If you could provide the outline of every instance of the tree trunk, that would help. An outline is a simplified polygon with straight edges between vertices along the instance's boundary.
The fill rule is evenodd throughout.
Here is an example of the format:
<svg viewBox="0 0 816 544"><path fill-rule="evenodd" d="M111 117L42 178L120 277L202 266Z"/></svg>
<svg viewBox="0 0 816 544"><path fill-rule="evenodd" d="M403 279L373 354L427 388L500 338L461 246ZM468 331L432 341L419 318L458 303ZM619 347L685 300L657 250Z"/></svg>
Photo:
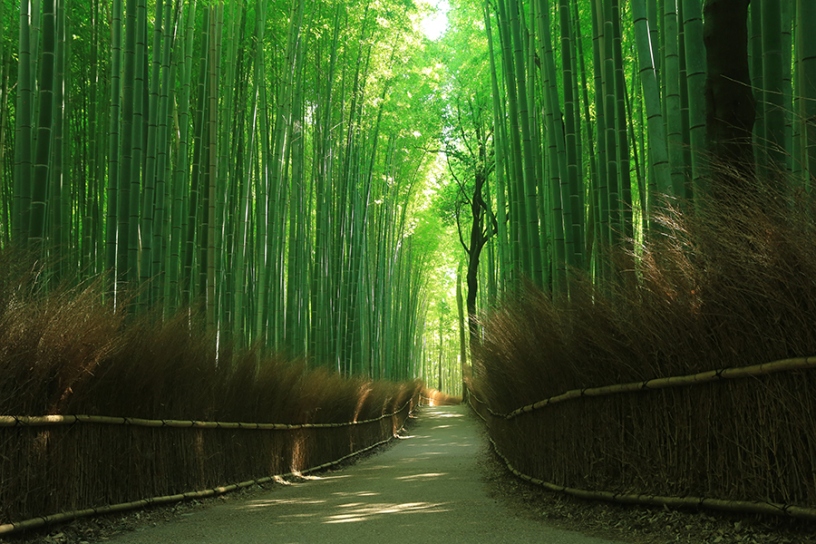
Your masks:
<svg viewBox="0 0 816 544"><path fill-rule="evenodd" d="M724 174L716 183L743 184L754 175L754 160L752 136L756 107L750 84L748 53L748 12L749 0L706 0L704 7L704 39L708 70L706 90L708 148L716 168ZM716 195L717 191L714 187L712 192Z"/></svg>
<svg viewBox="0 0 816 544"><path fill-rule="evenodd" d="M467 375L467 344L465 330L464 307L464 303L462 291L462 265L461 260L457 270L456 298L459 330L460 363L463 382L462 387L463 401L466 401L468 392L466 379Z"/></svg>

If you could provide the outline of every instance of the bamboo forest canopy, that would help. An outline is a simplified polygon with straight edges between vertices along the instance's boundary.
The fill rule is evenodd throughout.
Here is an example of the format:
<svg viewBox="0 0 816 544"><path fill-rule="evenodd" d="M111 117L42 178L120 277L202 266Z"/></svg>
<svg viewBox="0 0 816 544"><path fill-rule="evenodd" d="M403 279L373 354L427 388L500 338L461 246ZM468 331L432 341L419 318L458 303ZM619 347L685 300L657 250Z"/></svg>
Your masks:
<svg viewBox="0 0 816 544"><path fill-rule="evenodd" d="M811 0L541 0L88 0L0 0L0 245L25 248L47 261L46 282L110 274L110 296L134 312L160 307L164 315L193 306L221 339L245 345L259 343L347 373L402 380L423 374L457 381L463 316L488 307L524 279L559 297L569 297L570 270L582 270L596 282L613 277L615 265L606 257L615 246L633 250L657 227L653 220L669 202L691 208L716 199L718 182L750 189L752 176L778 176L781 190L809 190L816 163L816 45L816 3Z"/></svg>

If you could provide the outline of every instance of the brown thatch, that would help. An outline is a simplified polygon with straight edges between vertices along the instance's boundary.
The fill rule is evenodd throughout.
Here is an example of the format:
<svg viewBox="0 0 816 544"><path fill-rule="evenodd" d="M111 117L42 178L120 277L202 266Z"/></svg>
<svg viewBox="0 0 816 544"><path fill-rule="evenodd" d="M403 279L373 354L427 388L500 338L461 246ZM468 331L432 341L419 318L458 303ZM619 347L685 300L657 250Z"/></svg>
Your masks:
<svg viewBox="0 0 816 544"><path fill-rule="evenodd" d="M176 502L184 500L205 498L227 493L254 485L260 485L284 478L323 470L387 443L394 437L392 433L384 439L364 447L356 449L341 457L308 468L294 469L290 472L240 482L235 484L219 486L213 488L148 498L127 502L92 507L47 515L15 522L0 524L0 534L8 534L89 516L106 514ZM344 425L339 424L315 425L306 428L318 428L329 429L343 427L349 428L361 424L379 422L387 418L393 418L400 429L409 415L412 401L410 399L399 411L389 414L385 414L380 418L363 422L357 422ZM269 429L253 429L257 430L291 430L296 427ZM310 444L305 443L303 447L307 450L312 449ZM109 482L114 485L120 482Z"/></svg>
<svg viewBox="0 0 816 544"><path fill-rule="evenodd" d="M785 181L764 184L751 179L750 190L723 196L722 206L701 206L697 213L673 212L661 218L635 253L616 257L624 265L600 279L574 275L568 295L553 301L548 294L529 287L483 318L485 336L474 364L473 401L500 450L519 472L561 488L600 490L616 496L703 497L707 501L792 505L806 509L816 508L816 377L814 370L816 346L816 198L811 194L779 191Z"/></svg>
<svg viewBox="0 0 816 544"><path fill-rule="evenodd" d="M242 350L220 343L187 311L166 320L161 314L130 317L112 307L100 281L78 287L65 287L47 292L39 291L36 272L28 273L15 255L0 253L0 415L0 459L0 524L37 517L59 520L58 512L107 512L126 504L141 504L148 496L177 498L196 490L230 489L224 482L245 482L325 465L393 436L418 398L421 384L349 379L329 371L272 356L259 349Z"/></svg>

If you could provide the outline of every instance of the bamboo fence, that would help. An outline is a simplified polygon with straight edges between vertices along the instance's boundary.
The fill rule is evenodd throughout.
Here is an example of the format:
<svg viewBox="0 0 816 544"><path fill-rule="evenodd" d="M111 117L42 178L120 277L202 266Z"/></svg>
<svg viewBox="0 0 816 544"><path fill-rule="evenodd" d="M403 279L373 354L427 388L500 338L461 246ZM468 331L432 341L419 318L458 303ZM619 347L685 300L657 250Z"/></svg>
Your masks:
<svg viewBox="0 0 816 544"><path fill-rule="evenodd" d="M101 416L89 415L57 415L35 416L0 416L0 427L34 427L72 425L78 423L88 423L158 428L225 429L264 430L291 430L347 427L375 422L394 415L394 413L366 420L337 423L310 423L292 424L270 423L216 422L205 421L164 419L160 420L137 418Z"/></svg>
<svg viewBox="0 0 816 544"><path fill-rule="evenodd" d="M393 411L372 419L339 423L311 423L291 424L163 420L85 415L0 416L0 535L88 516L217 495L280 478L324 469L388 442L402 427L418 399L414 396ZM224 486L220 482L241 482Z"/></svg>
<svg viewBox="0 0 816 544"><path fill-rule="evenodd" d="M497 413L473 393L468 396L471 407L486 423L495 450L515 475L548 489L588 499L677 507L709 508L750 513L784 515L816 521L816 420L816 373L808 372L816 367L816 357L803 357L756 365L594 388L572 390L505 413Z"/></svg>

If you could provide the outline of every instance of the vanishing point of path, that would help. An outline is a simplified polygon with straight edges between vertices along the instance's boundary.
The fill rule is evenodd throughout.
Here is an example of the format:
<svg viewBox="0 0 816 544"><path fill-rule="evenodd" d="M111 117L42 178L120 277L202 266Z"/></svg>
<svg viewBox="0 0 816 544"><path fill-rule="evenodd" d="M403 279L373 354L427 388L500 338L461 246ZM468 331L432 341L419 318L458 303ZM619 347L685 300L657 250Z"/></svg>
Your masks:
<svg viewBox="0 0 816 544"><path fill-rule="evenodd" d="M357 544L390 544L428 542L496 544L615 544L609 541L555 528L514 514L509 508L489 497L477 460L487 448L477 423L464 406L424 408L409 435L387 450L341 470L321 474L305 482L276 487L267 492L194 511L177 520L116 537L108 541L118 544L194 543Z"/></svg>

